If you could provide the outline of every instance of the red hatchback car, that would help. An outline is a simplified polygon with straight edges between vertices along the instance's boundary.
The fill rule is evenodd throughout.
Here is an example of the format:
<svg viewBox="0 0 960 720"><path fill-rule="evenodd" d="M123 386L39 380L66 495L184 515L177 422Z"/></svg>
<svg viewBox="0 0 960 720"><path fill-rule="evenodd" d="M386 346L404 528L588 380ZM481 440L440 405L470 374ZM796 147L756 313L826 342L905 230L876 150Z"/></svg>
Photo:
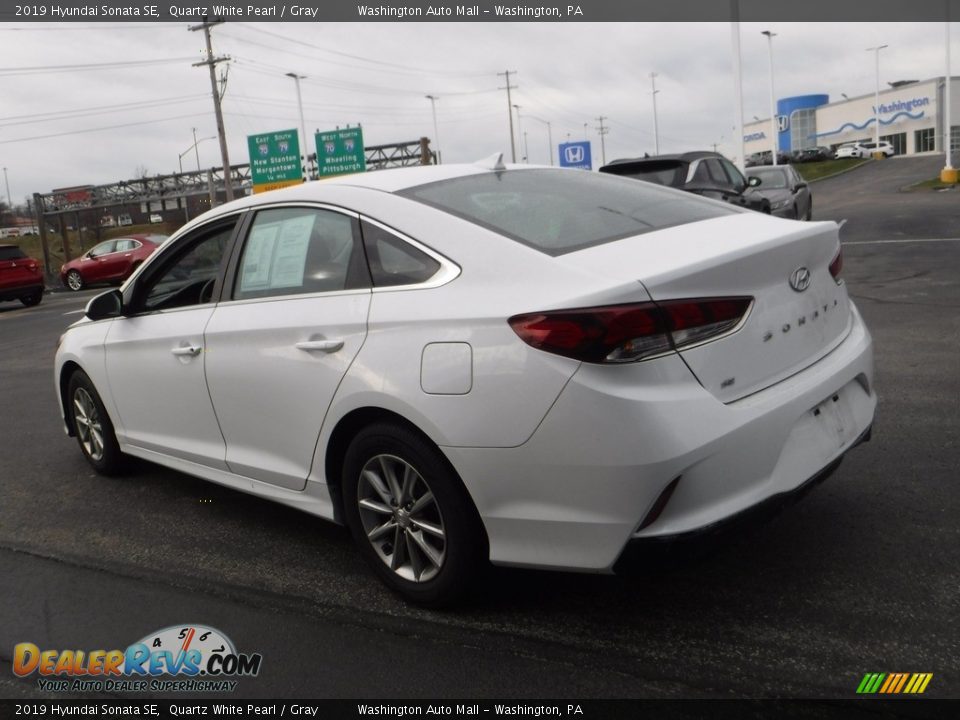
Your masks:
<svg viewBox="0 0 960 720"><path fill-rule="evenodd" d="M42 299L44 288L43 270L40 262L26 255L18 245L0 245L0 301L13 300L19 299L23 305L30 307L39 304Z"/></svg>
<svg viewBox="0 0 960 720"><path fill-rule="evenodd" d="M61 267L60 274L61 282L71 290L77 291L90 284L105 282L122 282L148 257L166 240L167 236L154 234L138 234L108 240L98 244L81 256L68 262Z"/></svg>

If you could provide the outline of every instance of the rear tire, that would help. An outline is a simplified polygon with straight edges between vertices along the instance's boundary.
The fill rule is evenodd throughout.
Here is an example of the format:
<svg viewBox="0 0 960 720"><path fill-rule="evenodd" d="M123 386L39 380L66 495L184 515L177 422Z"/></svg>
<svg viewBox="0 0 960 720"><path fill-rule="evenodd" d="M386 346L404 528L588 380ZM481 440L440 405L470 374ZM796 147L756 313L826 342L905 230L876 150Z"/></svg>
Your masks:
<svg viewBox="0 0 960 720"><path fill-rule="evenodd" d="M346 453L342 479L344 516L362 555L385 584L408 600L424 606L439 607L453 603L470 587L486 566L485 537L479 516L462 483L438 449L413 431L391 423L379 423L365 428L356 435Z"/></svg>
<svg viewBox="0 0 960 720"><path fill-rule="evenodd" d="M43 294L43 290L36 292L32 295L21 297L20 301L24 306L28 307L32 307L38 305L42 300Z"/></svg>
<svg viewBox="0 0 960 720"><path fill-rule="evenodd" d="M112 423L99 395L89 377L82 370L76 370L70 378L66 400L66 408L80 448L84 456L97 472L106 475L118 475L125 469L126 459L119 447Z"/></svg>

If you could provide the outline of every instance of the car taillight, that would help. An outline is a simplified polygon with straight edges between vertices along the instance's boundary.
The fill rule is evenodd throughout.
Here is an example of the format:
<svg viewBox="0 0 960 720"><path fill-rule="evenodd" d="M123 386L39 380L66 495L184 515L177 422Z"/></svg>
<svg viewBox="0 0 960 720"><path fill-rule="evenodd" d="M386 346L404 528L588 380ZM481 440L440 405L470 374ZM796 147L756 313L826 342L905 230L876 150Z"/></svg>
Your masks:
<svg viewBox="0 0 960 720"><path fill-rule="evenodd" d="M520 338L533 347L556 354L587 362L600 363L621 363L638 361L715 338L736 327L747 313L752 302L750 297L690 299L528 313L511 317L508 322Z"/></svg>
<svg viewBox="0 0 960 720"><path fill-rule="evenodd" d="M839 283L841 278L839 278L843 265L843 258L842 247L841 247L832 261L829 266L829 271L833 278Z"/></svg>

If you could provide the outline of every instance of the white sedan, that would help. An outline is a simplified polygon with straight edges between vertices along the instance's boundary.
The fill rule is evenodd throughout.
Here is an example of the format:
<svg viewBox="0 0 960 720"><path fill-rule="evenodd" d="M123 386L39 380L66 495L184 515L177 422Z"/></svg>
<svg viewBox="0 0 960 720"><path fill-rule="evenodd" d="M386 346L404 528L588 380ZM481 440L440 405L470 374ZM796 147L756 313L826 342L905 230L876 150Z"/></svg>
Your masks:
<svg viewBox="0 0 960 720"><path fill-rule="evenodd" d="M119 473L126 456L135 456L348 525L366 558L385 583L411 601L436 605L450 602L467 587L483 563L609 573L629 544L700 530L828 475L847 451L869 435L875 408L871 338L845 288L837 224L789 222L661 186L583 171L504 165L498 155L483 163L409 168L356 175L260 194L218 207L184 226L120 288L92 299L83 318L62 336L56 357L55 382L66 429L98 472Z"/></svg>

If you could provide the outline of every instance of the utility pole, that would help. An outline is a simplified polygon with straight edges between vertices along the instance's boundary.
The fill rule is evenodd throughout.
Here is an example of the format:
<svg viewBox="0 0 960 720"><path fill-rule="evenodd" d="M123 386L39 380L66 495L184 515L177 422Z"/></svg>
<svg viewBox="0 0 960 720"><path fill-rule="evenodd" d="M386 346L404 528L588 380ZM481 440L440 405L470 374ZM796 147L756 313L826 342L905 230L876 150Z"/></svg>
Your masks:
<svg viewBox="0 0 960 720"><path fill-rule="evenodd" d="M517 125L517 134L518 138L524 135L522 126L521 107L520 105L514 104L513 107L516 111ZM527 161L526 155L525 151L521 159L525 162Z"/></svg>
<svg viewBox="0 0 960 720"><path fill-rule="evenodd" d="M599 127L597 128L600 136L601 141L602 157L602 164L605 165L606 164L605 155L605 145L604 136L609 132L609 128L603 126L603 121L609 118L605 116L601 116L596 119L599 121Z"/></svg>
<svg viewBox="0 0 960 720"><path fill-rule="evenodd" d="M192 131L194 142L194 147L197 166L198 173L200 170L200 165L198 147L199 142L196 136L196 128L193 126Z"/></svg>
<svg viewBox="0 0 960 720"><path fill-rule="evenodd" d="M10 194L8 178L7 173L7 167L3 167L4 178L5 180L6 192L8 200L8 210L12 216L13 211L13 207L11 198Z"/></svg>
<svg viewBox="0 0 960 720"><path fill-rule="evenodd" d="M205 36L207 60L192 65L195 67L208 65L213 98L223 168L225 191L225 197L228 202L234 200L229 158L228 153L219 91L217 85L215 66L219 63L230 60L229 56L214 57L212 47L210 28L215 25L224 22L220 19L210 22L205 15L202 24L189 27L190 31L203 30Z"/></svg>
<svg viewBox="0 0 960 720"><path fill-rule="evenodd" d="M774 88L774 77L773 56L772 39L777 34L765 29L761 34L765 35L768 39L769 59L770 83L770 99L771 129L772 143L771 147L772 165L774 166L778 165L779 139L779 125L776 113L775 95Z"/></svg>
<svg viewBox="0 0 960 720"><path fill-rule="evenodd" d="M498 76L505 76L506 80L506 87L497 89L507 89L507 95L508 112L510 127L511 153L512 162L516 164L516 147L514 138L513 115L513 107L510 90L518 87L510 85L510 77L511 73L516 74L516 71L506 71L501 73L497 73Z"/></svg>

